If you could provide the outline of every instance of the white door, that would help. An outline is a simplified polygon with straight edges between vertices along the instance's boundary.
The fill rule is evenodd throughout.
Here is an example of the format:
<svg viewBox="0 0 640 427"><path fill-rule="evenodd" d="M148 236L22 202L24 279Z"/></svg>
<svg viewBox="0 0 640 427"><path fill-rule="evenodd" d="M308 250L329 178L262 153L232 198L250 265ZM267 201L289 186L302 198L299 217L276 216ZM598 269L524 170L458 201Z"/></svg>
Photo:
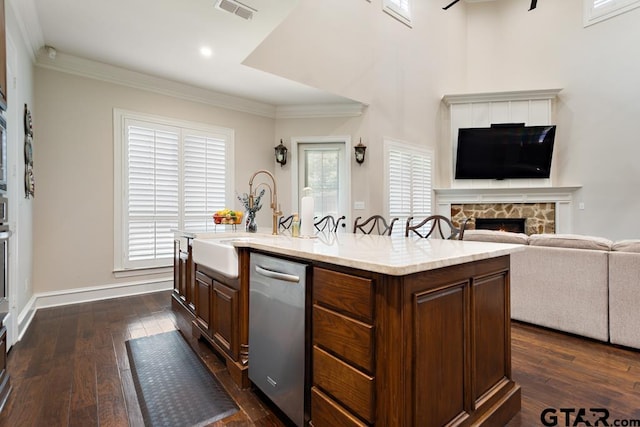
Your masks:
<svg viewBox="0 0 640 427"><path fill-rule="evenodd" d="M331 215L337 218L344 215L347 219L344 224L348 223L349 218L348 205L348 189L346 159L346 143L342 142L333 143L298 143L298 202L304 194L303 189L310 186L314 200L314 217L320 218L327 215ZM341 227L342 231L348 227Z"/></svg>

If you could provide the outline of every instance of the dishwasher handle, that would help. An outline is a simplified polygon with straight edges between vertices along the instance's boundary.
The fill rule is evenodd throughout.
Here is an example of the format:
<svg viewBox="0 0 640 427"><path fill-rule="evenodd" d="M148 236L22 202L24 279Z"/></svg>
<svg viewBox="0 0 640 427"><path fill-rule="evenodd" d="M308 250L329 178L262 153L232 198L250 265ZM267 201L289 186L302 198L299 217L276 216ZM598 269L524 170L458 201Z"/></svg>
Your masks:
<svg viewBox="0 0 640 427"><path fill-rule="evenodd" d="M256 273L260 274L266 277L284 281L297 283L300 282L300 277L296 275L289 274L275 271L264 268L256 264L255 269Z"/></svg>

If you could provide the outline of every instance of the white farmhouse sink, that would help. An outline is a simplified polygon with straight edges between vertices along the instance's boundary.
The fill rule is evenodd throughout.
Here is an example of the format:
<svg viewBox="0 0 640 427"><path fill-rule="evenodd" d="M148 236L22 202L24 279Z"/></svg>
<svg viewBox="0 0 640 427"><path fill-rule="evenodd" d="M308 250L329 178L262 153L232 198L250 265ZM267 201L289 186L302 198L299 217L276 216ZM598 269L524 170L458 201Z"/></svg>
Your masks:
<svg viewBox="0 0 640 427"><path fill-rule="evenodd" d="M195 263L209 268L231 278L238 278L238 257L237 250L232 244L233 240L238 242L239 238L227 238L217 239L199 239L197 238L192 241L192 247L193 259Z"/></svg>

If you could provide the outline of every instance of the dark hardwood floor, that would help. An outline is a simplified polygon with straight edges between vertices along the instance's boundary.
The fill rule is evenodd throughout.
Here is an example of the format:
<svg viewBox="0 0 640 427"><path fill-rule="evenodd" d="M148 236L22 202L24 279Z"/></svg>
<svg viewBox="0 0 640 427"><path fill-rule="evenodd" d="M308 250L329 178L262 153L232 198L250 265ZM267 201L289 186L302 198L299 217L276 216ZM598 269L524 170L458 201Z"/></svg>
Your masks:
<svg viewBox="0 0 640 427"><path fill-rule="evenodd" d="M0 417L0 426L143 426L142 420L134 389L125 348L125 340L172 330L186 325L170 310L170 291L152 294L39 310L25 336L9 353L8 367L13 387L11 395ZM609 412L609 426L615 420L640 419L640 352L620 348L514 322L512 330L512 362L514 378L522 387L522 411L509 423L509 427L542 426L541 414L545 408L555 408L559 426L572 425L581 408L586 408L583 417L593 425L600 408ZM192 342L197 352L237 402L242 411L212 426L279 426L283 425L253 391L236 388L221 362L205 343ZM570 423L566 423L565 414L569 414Z"/></svg>

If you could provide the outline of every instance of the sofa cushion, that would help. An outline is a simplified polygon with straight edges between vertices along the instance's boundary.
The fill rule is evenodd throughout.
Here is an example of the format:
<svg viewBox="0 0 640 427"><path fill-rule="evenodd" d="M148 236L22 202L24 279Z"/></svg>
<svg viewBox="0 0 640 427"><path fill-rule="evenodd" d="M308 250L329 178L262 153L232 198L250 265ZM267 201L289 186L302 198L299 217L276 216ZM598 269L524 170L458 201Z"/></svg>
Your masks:
<svg viewBox="0 0 640 427"><path fill-rule="evenodd" d="M566 234L536 234L529 236L529 245L534 246L539 246L556 247L578 249L584 249L608 251L611 249L613 242L605 238L582 235Z"/></svg>
<svg viewBox="0 0 640 427"><path fill-rule="evenodd" d="M632 239L628 240L623 240L615 242L612 246L613 251L625 252L629 252L640 253L640 240L636 239Z"/></svg>
<svg viewBox="0 0 640 427"><path fill-rule="evenodd" d="M528 242L528 236L523 233L518 233L502 231L488 230L466 230L463 236L463 240L473 241L492 242L502 243L521 244L526 245Z"/></svg>

